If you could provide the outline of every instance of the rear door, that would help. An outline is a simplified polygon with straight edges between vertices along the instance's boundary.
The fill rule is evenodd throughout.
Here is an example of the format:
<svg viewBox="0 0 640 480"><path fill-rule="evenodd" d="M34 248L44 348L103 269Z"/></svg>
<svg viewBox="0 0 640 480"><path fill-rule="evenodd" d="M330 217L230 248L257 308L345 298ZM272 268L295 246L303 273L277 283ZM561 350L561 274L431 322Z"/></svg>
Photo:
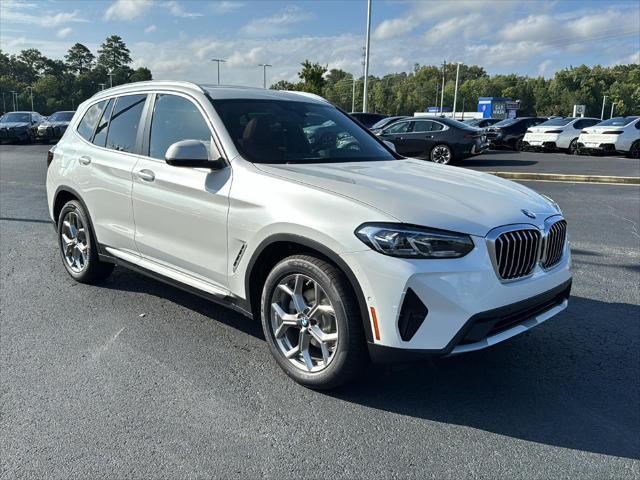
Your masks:
<svg viewBox="0 0 640 480"><path fill-rule="evenodd" d="M228 195L231 183L231 167L216 171L210 169L171 166L164 161L165 154L170 145L181 140L199 140L209 144L212 150L217 149L212 127L202 109L195 99L182 93L155 93L153 105L148 114L143 153L134 170L133 191L133 206L136 228L135 241L141 255L153 265L155 270L202 290L218 295L227 283L227 226L226 222L229 205Z"/></svg>
<svg viewBox="0 0 640 480"><path fill-rule="evenodd" d="M77 132L84 140L84 146L79 146L74 155L74 161L78 162L76 179L83 199L88 208L97 237L102 247L110 247L133 254L137 254L134 238L134 224L131 204L132 170L138 159L137 150L141 140L139 124L147 96L143 94L116 97L100 102L90 107L80 123Z"/></svg>

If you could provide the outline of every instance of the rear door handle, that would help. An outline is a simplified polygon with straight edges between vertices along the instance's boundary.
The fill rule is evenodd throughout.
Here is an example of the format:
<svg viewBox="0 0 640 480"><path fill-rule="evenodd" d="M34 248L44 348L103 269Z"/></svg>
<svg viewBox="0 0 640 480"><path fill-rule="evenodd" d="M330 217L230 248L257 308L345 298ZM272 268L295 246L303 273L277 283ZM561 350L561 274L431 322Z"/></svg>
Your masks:
<svg viewBox="0 0 640 480"><path fill-rule="evenodd" d="M91 157L84 155L78 158L79 162L82 165L89 165L91 162L92 161Z"/></svg>
<svg viewBox="0 0 640 480"><path fill-rule="evenodd" d="M153 171L147 169L143 169L143 170L138 171L136 175L140 179L147 182L153 182L155 179L155 175Z"/></svg>

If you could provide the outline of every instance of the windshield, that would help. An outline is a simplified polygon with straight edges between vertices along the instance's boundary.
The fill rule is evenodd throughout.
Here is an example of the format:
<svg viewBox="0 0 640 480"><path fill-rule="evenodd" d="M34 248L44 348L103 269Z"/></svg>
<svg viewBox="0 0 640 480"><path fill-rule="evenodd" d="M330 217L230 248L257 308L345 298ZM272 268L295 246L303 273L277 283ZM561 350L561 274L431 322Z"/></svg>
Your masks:
<svg viewBox="0 0 640 480"><path fill-rule="evenodd" d="M576 118L570 117L568 118L556 118L548 120L536 126L539 126L537 127L556 126L563 126L567 125Z"/></svg>
<svg viewBox="0 0 640 480"><path fill-rule="evenodd" d="M62 122L66 122L71 121L75 112L57 112L53 114L48 118L48 121Z"/></svg>
<svg viewBox="0 0 640 480"><path fill-rule="evenodd" d="M317 163L395 160L394 156L378 141L346 115L330 105L281 100L224 99L212 102L238 150L246 160L256 163Z"/></svg>
<svg viewBox="0 0 640 480"><path fill-rule="evenodd" d="M2 120L2 121L6 123L19 122L24 122L28 123L32 120L29 113L24 113L12 112L14 113L9 113L4 116Z"/></svg>
<svg viewBox="0 0 640 480"><path fill-rule="evenodd" d="M512 125L516 123L519 119L516 119L512 118L510 119L505 119L498 122L493 125L493 126L498 127L504 127Z"/></svg>
<svg viewBox="0 0 640 480"><path fill-rule="evenodd" d="M596 126L625 126L629 124L640 117L634 116L630 117L616 117L609 119L597 124Z"/></svg>

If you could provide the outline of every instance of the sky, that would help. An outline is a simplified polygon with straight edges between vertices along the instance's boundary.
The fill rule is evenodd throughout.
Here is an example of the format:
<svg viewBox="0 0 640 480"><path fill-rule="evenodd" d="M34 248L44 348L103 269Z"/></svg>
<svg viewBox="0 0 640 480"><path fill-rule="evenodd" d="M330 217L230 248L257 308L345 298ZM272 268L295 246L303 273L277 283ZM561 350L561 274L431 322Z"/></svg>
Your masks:
<svg viewBox="0 0 640 480"><path fill-rule="evenodd" d="M130 48L134 67L148 66L156 79L178 79L206 83L216 83L216 65L210 58L227 59L221 67L221 84L262 86L262 69L257 64L269 62L268 82L297 79L300 63L306 59L361 75L367 13L367 0L340 0L254 1L76 0L0 0L0 49L12 54L27 48L36 48L49 57L62 58L69 47L79 41L95 52L108 35L119 34ZM570 0L563 1L475 0L421 1L389 0L372 0L370 73L375 75L412 70L414 64L441 64L443 60L483 66L489 74L507 73L551 77L556 70L573 65L607 65L640 63L640 0Z"/></svg>

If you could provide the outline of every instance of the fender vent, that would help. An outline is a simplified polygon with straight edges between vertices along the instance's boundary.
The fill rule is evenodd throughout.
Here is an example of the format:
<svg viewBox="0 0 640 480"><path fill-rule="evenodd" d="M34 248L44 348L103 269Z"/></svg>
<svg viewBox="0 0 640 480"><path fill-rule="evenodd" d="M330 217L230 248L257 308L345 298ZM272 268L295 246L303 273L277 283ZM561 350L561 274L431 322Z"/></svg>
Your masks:
<svg viewBox="0 0 640 480"><path fill-rule="evenodd" d="M402 341L410 341L422 324L428 313L428 309L419 298L412 289L409 288L405 295L398 321L398 327Z"/></svg>
<svg viewBox="0 0 640 480"><path fill-rule="evenodd" d="M243 243L241 247L233 264L232 270L233 270L234 274L236 270L244 253L246 249L246 243Z"/></svg>

